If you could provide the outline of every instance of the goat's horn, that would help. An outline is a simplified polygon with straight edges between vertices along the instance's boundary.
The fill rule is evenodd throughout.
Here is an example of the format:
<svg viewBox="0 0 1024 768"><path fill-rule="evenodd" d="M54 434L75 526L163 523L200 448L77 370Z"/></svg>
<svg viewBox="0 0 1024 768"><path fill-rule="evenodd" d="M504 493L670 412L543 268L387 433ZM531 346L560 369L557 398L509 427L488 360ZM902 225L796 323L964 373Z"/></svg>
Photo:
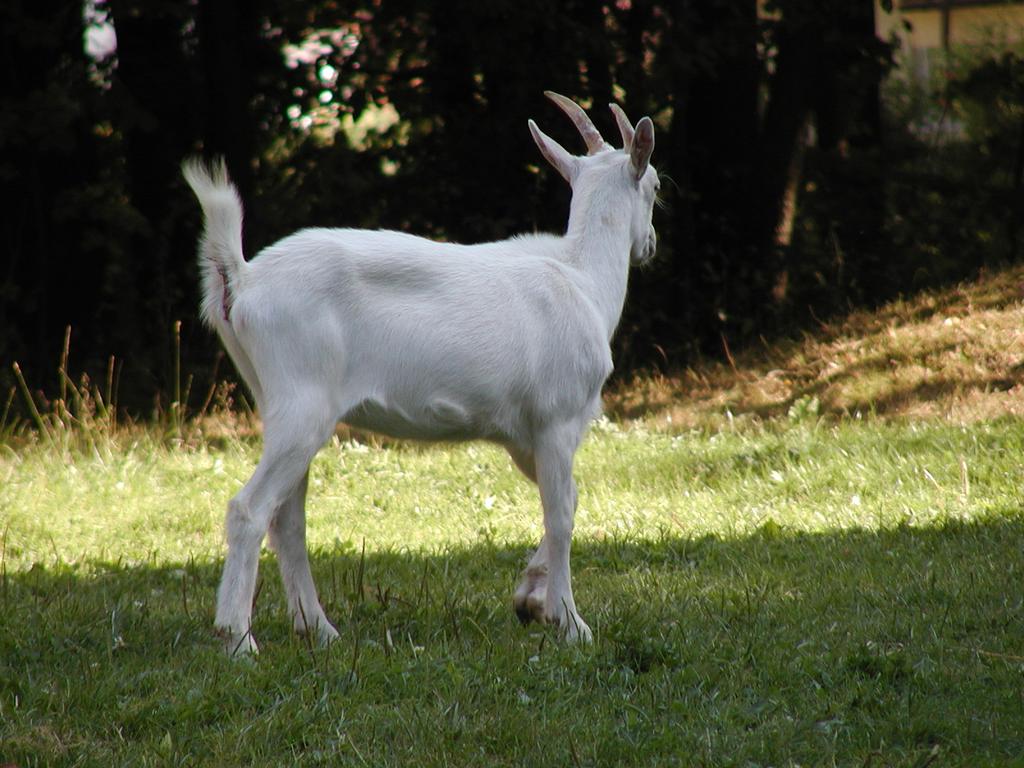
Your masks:
<svg viewBox="0 0 1024 768"><path fill-rule="evenodd" d="M569 98L550 91L544 91L545 95L558 106L568 115L575 125L586 143L588 154L593 154L605 148L605 143L600 133L582 108Z"/></svg>
<svg viewBox="0 0 1024 768"><path fill-rule="evenodd" d="M634 129L623 110L618 104L613 103L609 105L621 134L625 151L629 153L631 149L634 135Z"/></svg>

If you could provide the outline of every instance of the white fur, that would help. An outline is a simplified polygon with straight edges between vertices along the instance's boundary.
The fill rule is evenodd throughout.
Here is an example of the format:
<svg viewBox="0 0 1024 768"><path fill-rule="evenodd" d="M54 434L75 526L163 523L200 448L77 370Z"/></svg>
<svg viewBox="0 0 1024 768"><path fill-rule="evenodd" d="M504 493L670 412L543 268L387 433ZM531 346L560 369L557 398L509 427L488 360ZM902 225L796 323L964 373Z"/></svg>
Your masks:
<svg viewBox="0 0 1024 768"><path fill-rule="evenodd" d="M570 585L569 552L576 501L572 459L590 421L600 410L600 390L612 367L609 344L623 308L629 261L640 262L653 255L655 239L651 216L658 178L648 164L654 133L647 117L636 126L637 140L621 125L626 152L602 146L589 156L575 158L529 123L541 152L574 187L566 236L531 235L475 246L444 244L397 232L344 229L307 229L280 240L246 263L241 248L242 207L222 163L209 169L191 160L182 168L205 213L205 230L199 257L203 278L202 319L217 331L257 402L264 424L264 451L253 477L230 502L226 521L228 552L218 597L216 625L231 652L256 650L249 622L260 544L267 532L277 554L295 628L327 642L337 635L320 606L306 557L304 504L309 463L340 422L402 438L425 440L487 439L505 446L521 471L539 485L546 532L514 597L520 618L556 622L570 640L589 640L592 633L577 612Z"/></svg>

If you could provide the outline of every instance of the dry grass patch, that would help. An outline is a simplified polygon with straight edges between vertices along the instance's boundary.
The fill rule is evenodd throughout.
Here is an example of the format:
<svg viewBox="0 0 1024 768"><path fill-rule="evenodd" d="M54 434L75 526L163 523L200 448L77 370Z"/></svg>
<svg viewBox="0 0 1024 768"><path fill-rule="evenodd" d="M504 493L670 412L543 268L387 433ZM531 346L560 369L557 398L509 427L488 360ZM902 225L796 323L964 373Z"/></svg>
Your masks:
<svg viewBox="0 0 1024 768"><path fill-rule="evenodd" d="M886 418L946 418L961 424L1003 415L1024 415L1024 267L1016 267L949 289L900 300L873 312L859 311L836 323L822 324L817 332L770 347L747 350L729 360L690 367L680 375L638 378L610 391L605 400L610 412L621 418L651 417L656 423L671 428L717 428L732 420L759 420L778 417L875 415Z"/></svg>

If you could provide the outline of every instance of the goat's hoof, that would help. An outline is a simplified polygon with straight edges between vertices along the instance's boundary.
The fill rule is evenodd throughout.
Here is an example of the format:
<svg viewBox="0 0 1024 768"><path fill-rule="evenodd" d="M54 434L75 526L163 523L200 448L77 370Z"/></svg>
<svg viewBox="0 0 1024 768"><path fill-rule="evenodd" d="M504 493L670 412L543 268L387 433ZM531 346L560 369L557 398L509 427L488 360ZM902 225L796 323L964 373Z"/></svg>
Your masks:
<svg viewBox="0 0 1024 768"><path fill-rule="evenodd" d="M551 615L546 615L543 620L558 627L559 635L568 644L590 644L593 640L593 634L590 628L574 609L563 608L563 610Z"/></svg>
<svg viewBox="0 0 1024 768"><path fill-rule="evenodd" d="M514 600L514 608L517 616L521 624L526 625L532 622L545 623L545 606L543 598L537 598L533 593L520 599L518 598Z"/></svg>
<svg viewBox="0 0 1024 768"><path fill-rule="evenodd" d="M254 657L259 651L257 643L250 632L238 633L226 628L217 627L215 632L222 642L222 648L229 657L245 659Z"/></svg>
<svg viewBox="0 0 1024 768"><path fill-rule="evenodd" d="M557 627L562 638L569 644L590 644L593 640L593 633L584 620L575 612L563 612L551 615L546 611L545 590L541 587L529 593L517 592L514 598L514 608L517 616L521 623L525 625L535 621L541 624L551 624Z"/></svg>
<svg viewBox="0 0 1024 768"><path fill-rule="evenodd" d="M569 616L569 619L564 626L559 625L565 641L569 644L576 644L587 645L593 643L593 634L590 628L578 615Z"/></svg>
<svg viewBox="0 0 1024 768"><path fill-rule="evenodd" d="M296 627L296 632L299 636L311 638L319 647L327 647L339 638L339 634L335 627L325 619L318 621L310 627L303 625Z"/></svg>
<svg viewBox="0 0 1024 768"><path fill-rule="evenodd" d="M533 621L545 623L545 603L547 580L547 568L542 566L533 568L527 570L522 581L516 590L513 600L513 604L516 614L523 626Z"/></svg>
<svg viewBox="0 0 1024 768"><path fill-rule="evenodd" d="M528 625L533 619L533 617L526 605L525 600L521 601L514 599L514 609L517 617L521 625Z"/></svg>
<svg viewBox="0 0 1024 768"><path fill-rule="evenodd" d="M326 647L330 645L339 638L339 634L335 627L328 622L320 625L317 628L317 636L321 647Z"/></svg>
<svg viewBox="0 0 1024 768"><path fill-rule="evenodd" d="M542 584L527 592L522 585L514 596L513 603L516 614L521 624L526 625L532 622L545 623L545 588Z"/></svg>

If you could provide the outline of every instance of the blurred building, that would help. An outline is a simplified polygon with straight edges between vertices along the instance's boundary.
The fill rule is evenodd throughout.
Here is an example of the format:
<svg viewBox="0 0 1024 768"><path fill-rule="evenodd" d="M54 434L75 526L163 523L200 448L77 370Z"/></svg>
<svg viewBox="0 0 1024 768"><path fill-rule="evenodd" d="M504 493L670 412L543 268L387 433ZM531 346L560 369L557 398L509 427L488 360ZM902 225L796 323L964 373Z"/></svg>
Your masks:
<svg viewBox="0 0 1024 768"><path fill-rule="evenodd" d="M876 3L876 26L879 36L885 39L897 38L900 42L907 63L917 79L928 80L939 58L949 52L963 47L1003 49L1024 43L1024 2L1005 0L892 0L892 10L888 12L882 9L883 2Z"/></svg>

